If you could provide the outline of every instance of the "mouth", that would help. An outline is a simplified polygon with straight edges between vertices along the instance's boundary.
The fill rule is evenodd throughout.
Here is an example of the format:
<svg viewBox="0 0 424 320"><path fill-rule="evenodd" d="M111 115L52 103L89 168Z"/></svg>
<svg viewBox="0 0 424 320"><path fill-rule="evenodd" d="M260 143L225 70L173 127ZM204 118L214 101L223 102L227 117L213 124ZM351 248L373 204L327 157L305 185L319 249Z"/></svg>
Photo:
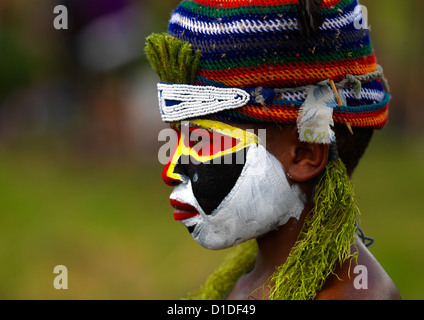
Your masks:
<svg viewBox="0 0 424 320"><path fill-rule="evenodd" d="M174 207L174 219L177 221L183 221L194 217L200 215L196 208L188 204L172 199L170 201L171 206Z"/></svg>

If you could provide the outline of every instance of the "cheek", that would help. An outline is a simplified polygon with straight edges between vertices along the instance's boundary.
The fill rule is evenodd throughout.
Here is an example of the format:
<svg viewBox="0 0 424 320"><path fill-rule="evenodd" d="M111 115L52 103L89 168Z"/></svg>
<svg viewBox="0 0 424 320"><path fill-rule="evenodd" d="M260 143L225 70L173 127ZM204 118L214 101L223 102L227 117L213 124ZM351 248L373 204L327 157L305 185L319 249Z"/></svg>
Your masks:
<svg viewBox="0 0 424 320"><path fill-rule="evenodd" d="M243 149L239 151L220 158L215 158L210 164L204 163L194 164L193 161L185 161L190 164L183 164L179 163L175 168L175 172L187 176L191 181L193 193L205 214L210 215L221 203L234 187L244 167L247 149Z"/></svg>
<svg viewBox="0 0 424 320"><path fill-rule="evenodd" d="M210 249L224 249L263 235L286 223L291 218L299 219L304 207L304 196L297 186L291 187L288 183L283 168L277 159L263 149L251 148L242 171L233 187L211 216L205 217L192 235L199 244Z"/></svg>
<svg viewBox="0 0 424 320"><path fill-rule="evenodd" d="M304 195L298 186L291 186L288 182L283 168L281 164L277 159L264 149L256 148L250 153L243 171L235 186L232 190L220 205L217 211L217 216L226 211L230 211L232 215L238 218L240 223L245 229L249 229L249 234L257 236L286 223L292 217L299 219L304 207Z"/></svg>

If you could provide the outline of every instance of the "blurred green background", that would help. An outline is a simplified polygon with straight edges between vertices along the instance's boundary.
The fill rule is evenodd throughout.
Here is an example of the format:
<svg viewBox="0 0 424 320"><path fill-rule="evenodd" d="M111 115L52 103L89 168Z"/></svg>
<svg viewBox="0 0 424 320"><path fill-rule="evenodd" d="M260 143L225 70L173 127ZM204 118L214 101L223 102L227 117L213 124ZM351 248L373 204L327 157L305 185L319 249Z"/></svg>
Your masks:
<svg viewBox="0 0 424 320"><path fill-rule="evenodd" d="M199 285L230 250L210 251L202 248L193 241L183 226L174 221L168 199L171 190L160 181L162 168L157 158L158 133L164 126L158 117L155 85L157 79L143 57L144 38L150 33L165 31L170 12L178 0L80 0L58 1L1 0L0 7L0 299L178 299ZM423 299L424 271L424 200L424 128L424 91L421 87L424 70L423 52L424 2L420 0L362 0L367 7L375 51L391 84L393 97L389 126L377 133L354 178L362 214L361 225L366 234L377 240L370 249L395 282L405 299ZM69 30L55 30L53 8L61 3L69 9ZM56 290L53 286L55 265L66 265L69 273L69 290Z"/></svg>

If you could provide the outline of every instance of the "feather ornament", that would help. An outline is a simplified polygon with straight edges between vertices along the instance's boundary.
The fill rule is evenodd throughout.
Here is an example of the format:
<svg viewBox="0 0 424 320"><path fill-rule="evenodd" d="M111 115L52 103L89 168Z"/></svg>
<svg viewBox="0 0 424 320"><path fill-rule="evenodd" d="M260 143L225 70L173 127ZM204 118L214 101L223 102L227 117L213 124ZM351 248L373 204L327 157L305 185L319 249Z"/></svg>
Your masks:
<svg viewBox="0 0 424 320"><path fill-rule="evenodd" d="M335 134L331 127L334 126L333 115L333 111L336 106L336 100L331 88L324 81L316 86L309 86L308 95L304 103L300 109L297 122L300 142L331 144L335 141Z"/></svg>

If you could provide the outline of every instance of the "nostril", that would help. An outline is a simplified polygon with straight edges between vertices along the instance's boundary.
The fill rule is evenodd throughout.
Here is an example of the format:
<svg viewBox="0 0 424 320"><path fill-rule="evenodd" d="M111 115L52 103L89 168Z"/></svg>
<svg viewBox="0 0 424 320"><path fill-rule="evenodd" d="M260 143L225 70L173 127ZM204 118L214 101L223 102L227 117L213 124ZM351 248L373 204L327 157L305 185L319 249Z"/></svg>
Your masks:
<svg viewBox="0 0 424 320"><path fill-rule="evenodd" d="M179 179L179 175L177 175L171 172L170 174L169 165L166 165L163 171L162 172L162 178L166 185L167 184L169 186L174 187L181 183L181 180Z"/></svg>
<svg viewBox="0 0 424 320"><path fill-rule="evenodd" d="M176 160L174 158L174 164L170 158L169 163L166 164L162 173L162 178L165 183L169 186L174 187L189 180L189 172L190 172L189 168L190 158L183 155Z"/></svg>
<svg viewBox="0 0 424 320"><path fill-rule="evenodd" d="M171 186L175 187L176 186L180 184L182 182L178 181L173 181L171 184Z"/></svg>

